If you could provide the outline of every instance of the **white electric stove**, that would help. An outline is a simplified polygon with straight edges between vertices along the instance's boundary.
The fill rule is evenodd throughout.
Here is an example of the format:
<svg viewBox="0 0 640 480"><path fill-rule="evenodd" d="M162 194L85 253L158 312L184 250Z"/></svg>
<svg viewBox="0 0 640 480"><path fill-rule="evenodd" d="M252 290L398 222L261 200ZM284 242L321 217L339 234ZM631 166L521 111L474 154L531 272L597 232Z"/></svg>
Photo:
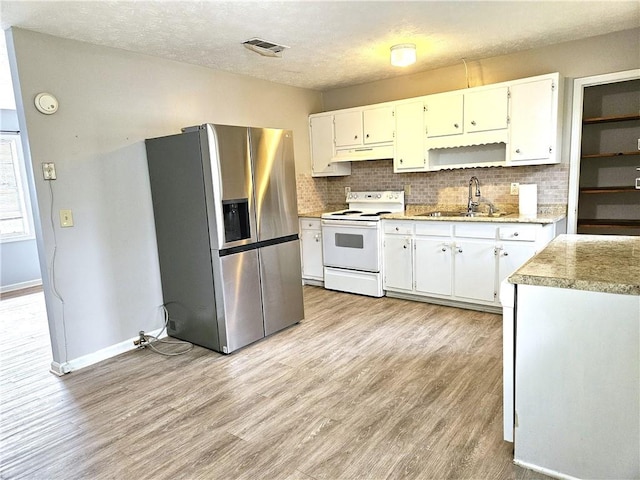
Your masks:
<svg viewBox="0 0 640 480"><path fill-rule="evenodd" d="M324 276L324 287L329 289L378 297L384 296L383 283L382 239L381 214L404 212L404 191L383 191L381 192L350 192L347 196L348 209L323 214L321 223L322 227Z"/></svg>

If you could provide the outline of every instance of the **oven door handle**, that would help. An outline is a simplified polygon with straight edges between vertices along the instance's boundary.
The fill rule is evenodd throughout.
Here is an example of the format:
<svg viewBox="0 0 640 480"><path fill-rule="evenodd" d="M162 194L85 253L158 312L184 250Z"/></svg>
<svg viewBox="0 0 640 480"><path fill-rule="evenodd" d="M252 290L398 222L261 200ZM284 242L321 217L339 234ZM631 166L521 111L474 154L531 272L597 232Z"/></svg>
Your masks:
<svg viewBox="0 0 640 480"><path fill-rule="evenodd" d="M320 223L324 226L350 227L354 227L375 228L379 222L371 221L360 221L338 220L329 220L323 219Z"/></svg>

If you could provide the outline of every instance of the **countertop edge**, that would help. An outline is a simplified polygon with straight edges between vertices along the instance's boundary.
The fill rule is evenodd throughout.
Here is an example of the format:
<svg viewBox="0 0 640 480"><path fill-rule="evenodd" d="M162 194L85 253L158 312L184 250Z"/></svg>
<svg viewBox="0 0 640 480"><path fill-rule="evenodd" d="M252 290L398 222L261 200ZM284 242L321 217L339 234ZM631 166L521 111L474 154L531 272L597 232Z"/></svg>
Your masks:
<svg viewBox="0 0 640 480"><path fill-rule="evenodd" d="M473 222L496 223L515 223L546 224L556 223L566 218L565 214L548 215L544 214L535 217L521 216L514 214L502 216L490 217L485 216L473 217L433 217L402 213L394 213L381 215L381 219L386 220L422 221L433 222L460 222L469 223ZM310 212L302 212L298 214L298 218L320 218L325 211L314 211Z"/></svg>
<svg viewBox="0 0 640 480"><path fill-rule="evenodd" d="M548 287L597 292L640 296L640 285L626 284L601 281L591 280L584 280L554 277L541 277L514 273L508 278L508 282L513 284Z"/></svg>

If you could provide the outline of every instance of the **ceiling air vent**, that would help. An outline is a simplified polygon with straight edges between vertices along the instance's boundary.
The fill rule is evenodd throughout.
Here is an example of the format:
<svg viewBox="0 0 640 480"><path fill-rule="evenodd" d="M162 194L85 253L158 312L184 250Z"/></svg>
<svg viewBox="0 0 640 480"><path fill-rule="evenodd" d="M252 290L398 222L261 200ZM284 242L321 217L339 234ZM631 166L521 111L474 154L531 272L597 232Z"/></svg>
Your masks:
<svg viewBox="0 0 640 480"><path fill-rule="evenodd" d="M281 57L284 50L290 47L273 43L259 38L252 38L242 43L247 48L263 56L276 57Z"/></svg>

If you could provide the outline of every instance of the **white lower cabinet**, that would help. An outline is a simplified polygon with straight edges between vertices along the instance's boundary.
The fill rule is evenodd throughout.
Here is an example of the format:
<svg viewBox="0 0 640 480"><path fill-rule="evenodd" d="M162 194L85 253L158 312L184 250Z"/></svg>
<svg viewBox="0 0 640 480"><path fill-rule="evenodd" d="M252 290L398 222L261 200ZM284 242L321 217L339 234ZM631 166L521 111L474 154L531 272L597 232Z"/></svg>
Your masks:
<svg viewBox="0 0 640 480"><path fill-rule="evenodd" d="M411 291L413 288L413 225L409 222L393 222L395 223L385 225L385 232L383 253L384 261L384 278L383 282L384 288L396 289L404 291Z"/></svg>
<svg viewBox="0 0 640 480"><path fill-rule="evenodd" d="M496 299L500 302L500 283L528 260L536 254L536 246L534 242L526 241L520 242L501 242L496 248L496 255L498 259L498 282L497 295Z"/></svg>
<svg viewBox="0 0 640 480"><path fill-rule="evenodd" d="M413 278L412 251L412 238L409 236L390 235L385 238L384 247L384 256L387 258L393 258L394 262L390 263L385 270L385 283L388 287L411 291L412 289Z"/></svg>
<svg viewBox="0 0 640 480"><path fill-rule="evenodd" d="M493 310L501 307L499 296L500 283L556 236L556 224L528 224L506 223L411 221L384 220L384 265L385 273L384 288L389 296L422 299L430 298L437 303L468 305Z"/></svg>
<svg viewBox="0 0 640 480"><path fill-rule="evenodd" d="M321 226L320 219L316 218L300 218L300 231L302 267L302 275L304 283L317 284L323 282L323 263Z"/></svg>
<svg viewBox="0 0 640 480"><path fill-rule="evenodd" d="M454 286L453 295L458 298L473 301L493 302L496 296L495 271L496 273L495 241L481 239L477 240L469 239L460 240L456 239L454 250Z"/></svg>
<svg viewBox="0 0 640 480"><path fill-rule="evenodd" d="M452 253L452 242L450 238L446 237L415 237L415 290L420 293L450 296L452 293L452 276L453 272Z"/></svg>

